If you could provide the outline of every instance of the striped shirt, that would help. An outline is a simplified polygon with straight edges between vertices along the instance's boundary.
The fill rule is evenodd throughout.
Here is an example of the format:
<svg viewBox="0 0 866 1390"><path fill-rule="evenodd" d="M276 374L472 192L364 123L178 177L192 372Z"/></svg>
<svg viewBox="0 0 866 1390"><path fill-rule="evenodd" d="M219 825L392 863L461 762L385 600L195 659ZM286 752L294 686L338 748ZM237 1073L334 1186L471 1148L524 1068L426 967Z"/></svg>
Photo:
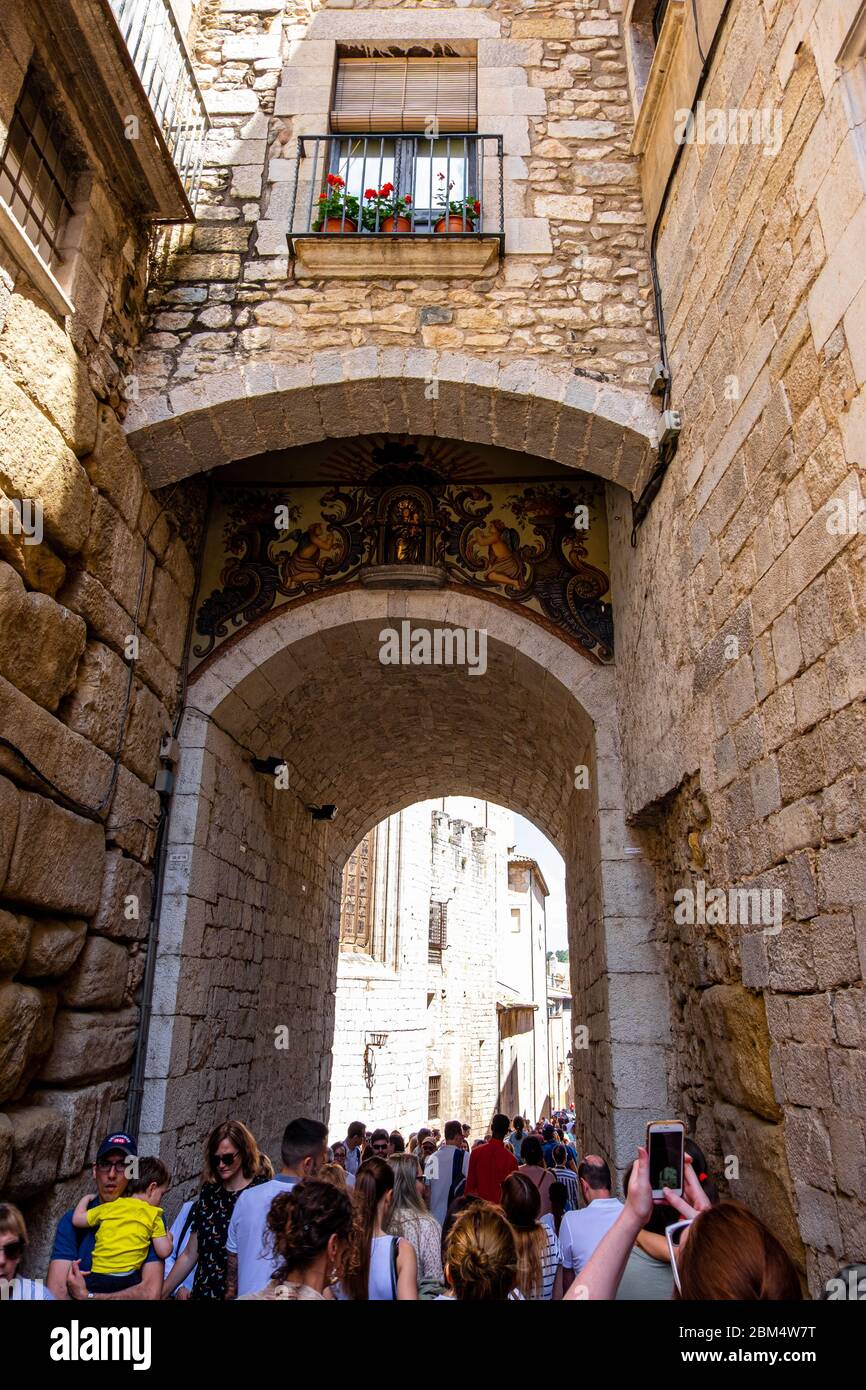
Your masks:
<svg viewBox="0 0 866 1390"><path fill-rule="evenodd" d="M540 1223L546 1235L546 1243L541 1253L541 1290L536 1294L521 1291L519 1296L536 1301L549 1301L552 1297L555 1282L558 1269L561 1262L561 1252L558 1238L551 1226L544 1223Z"/></svg>
<svg viewBox="0 0 866 1390"><path fill-rule="evenodd" d="M566 1187L568 1199L566 1210L575 1211L579 1209L579 1193L577 1176L572 1169L555 1167L551 1170L555 1179Z"/></svg>

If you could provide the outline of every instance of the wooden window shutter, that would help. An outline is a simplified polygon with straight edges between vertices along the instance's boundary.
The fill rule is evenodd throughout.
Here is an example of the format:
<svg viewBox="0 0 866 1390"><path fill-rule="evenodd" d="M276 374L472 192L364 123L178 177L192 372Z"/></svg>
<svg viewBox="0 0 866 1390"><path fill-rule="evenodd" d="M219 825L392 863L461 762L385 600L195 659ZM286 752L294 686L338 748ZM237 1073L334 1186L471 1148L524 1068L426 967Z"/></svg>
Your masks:
<svg viewBox="0 0 866 1390"><path fill-rule="evenodd" d="M441 132L471 132L477 130L476 64L473 58L342 58L338 60L334 107L331 116L331 130L336 133L422 133L434 117Z"/></svg>

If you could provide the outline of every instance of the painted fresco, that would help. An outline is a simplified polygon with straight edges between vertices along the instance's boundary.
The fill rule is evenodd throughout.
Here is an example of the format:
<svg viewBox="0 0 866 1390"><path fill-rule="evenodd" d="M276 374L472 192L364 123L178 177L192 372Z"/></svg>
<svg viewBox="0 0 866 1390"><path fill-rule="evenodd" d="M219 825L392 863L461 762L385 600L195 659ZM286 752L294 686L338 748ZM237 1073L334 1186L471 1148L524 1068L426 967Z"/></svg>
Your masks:
<svg viewBox="0 0 866 1390"><path fill-rule="evenodd" d="M592 476L572 471L547 477L489 476L491 467L470 454L411 443L357 441L345 446L317 480L305 476L302 468L288 482L214 487L190 663L195 666L238 630L273 610L337 585L357 584L377 566L425 566L450 585L489 593L522 606L591 658L607 663L613 656L613 627L609 591L604 484Z"/></svg>

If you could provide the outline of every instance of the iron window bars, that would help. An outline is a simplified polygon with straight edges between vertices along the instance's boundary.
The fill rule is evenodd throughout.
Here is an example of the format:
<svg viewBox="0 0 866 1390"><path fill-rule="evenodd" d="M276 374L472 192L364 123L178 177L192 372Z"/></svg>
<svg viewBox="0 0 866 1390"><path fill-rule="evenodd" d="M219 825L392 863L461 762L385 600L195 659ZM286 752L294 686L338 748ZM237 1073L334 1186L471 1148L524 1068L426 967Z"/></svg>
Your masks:
<svg viewBox="0 0 866 1390"><path fill-rule="evenodd" d="M503 136L471 133L416 135L399 132L384 132L376 134L307 135L299 137L290 218L290 235L355 236L382 235L407 236L432 233L437 222L447 215L460 223L459 229L438 234L448 236L482 235L504 237ZM408 230L383 230L380 210L353 220L343 200L338 228L328 232L318 227L320 196L328 191L328 175L343 179L344 193L362 203L366 189L380 189L387 183L393 185L393 198L411 198L404 214L410 224ZM463 202L461 214L449 213L446 202ZM481 213L475 218L471 209L477 200Z"/></svg>
<svg viewBox="0 0 866 1390"><path fill-rule="evenodd" d="M195 206L203 159L205 138L209 124L204 102L184 41L169 0L108 0L133 64L191 206Z"/></svg>
<svg viewBox="0 0 866 1390"><path fill-rule="evenodd" d="M80 166L71 151L62 115L51 103L45 86L32 67L28 70L11 120L7 142L0 158L0 196L45 263L50 267L56 261L60 236L67 217L71 215L73 188Z"/></svg>
<svg viewBox="0 0 866 1390"><path fill-rule="evenodd" d="M428 940L428 963L441 962L443 952L447 947L447 903L431 902L429 909Z"/></svg>

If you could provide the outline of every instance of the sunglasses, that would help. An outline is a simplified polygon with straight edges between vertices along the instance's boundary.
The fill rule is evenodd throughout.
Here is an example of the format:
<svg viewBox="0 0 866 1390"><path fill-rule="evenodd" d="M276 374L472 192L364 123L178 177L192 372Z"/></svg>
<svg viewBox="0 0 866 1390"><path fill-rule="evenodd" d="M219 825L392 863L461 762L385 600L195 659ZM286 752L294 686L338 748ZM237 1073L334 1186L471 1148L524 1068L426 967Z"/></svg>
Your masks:
<svg viewBox="0 0 866 1390"><path fill-rule="evenodd" d="M0 1245L0 1252L6 1259L17 1259L21 1256L23 1249L23 1241L19 1238Z"/></svg>
<svg viewBox="0 0 866 1390"><path fill-rule="evenodd" d="M225 1167L231 1166L238 1157L238 1153L236 1150L235 1152L228 1154L217 1155L214 1160L216 1166Z"/></svg>
<svg viewBox="0 0 866 1390"><path fill-rule="evenodd" d="M387 1152L389 1145L387 1141L380 1141L371 1146L375 1153L383 1152Z"/></svg>
<svg viewBox="0 0 866 1390"><path fill-rule="evenodd" d="M679 1275L676 1253L680 1245L683 1233L693 1222L696 1218L692 1217L668 1226L665 1232L673 1275L678 1292L682 1292Z"/></svg>

